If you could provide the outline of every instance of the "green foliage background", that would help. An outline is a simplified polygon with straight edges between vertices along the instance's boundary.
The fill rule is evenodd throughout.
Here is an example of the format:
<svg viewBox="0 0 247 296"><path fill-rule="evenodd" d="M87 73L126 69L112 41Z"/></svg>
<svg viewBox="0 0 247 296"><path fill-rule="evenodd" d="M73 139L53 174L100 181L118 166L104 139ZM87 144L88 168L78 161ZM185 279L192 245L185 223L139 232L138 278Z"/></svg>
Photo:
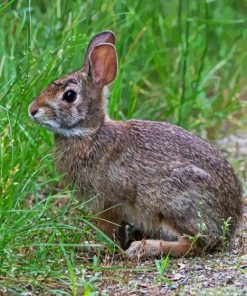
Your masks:
<svg viewBox="0 0 247 296"><path fill-rule="evenodd" d="M39 277L66 278L64 286L71 290L76 294L79 286L85 287L89 284L80 276L80 281L75 271L77 267L74 245L81 243L81 236L91 233L92 226L90 219L79 213L77 219L68 216L69 206L76 212L80 206L73 201L73 194L65 191L54 192L50 189L58 178L53 169L52 152L52 135L31 122L27 114L28 105L48 83L64 74L81 67L85 48L93 35L105 29L113 30L116 34L119 59L119 73L109 99L109 112L111 117L117 119L139 118L157 120L166 120L189 129L202 136L213 139L223 136L230 125L235 129L245 125L247 120L243 110L245 102L240 100L246 92L247 38L247 1L228 0L168 1L89 0L85 1L12 0L0 2L0 134L1 138L0 155L0 259L1 263L0 272L7 279L4 285L15 293L22 291L22 284L15 279L22 277L24 283L31 281L33 286L41 286ZM54 201L65 196L70 196L69 205L61 210L54 208ZM26 202L31 196L34 201L32 207L28 208ZM76 226L75 220L83 222L83 226ZM70 271L65 275L66 268Z"/></svg>

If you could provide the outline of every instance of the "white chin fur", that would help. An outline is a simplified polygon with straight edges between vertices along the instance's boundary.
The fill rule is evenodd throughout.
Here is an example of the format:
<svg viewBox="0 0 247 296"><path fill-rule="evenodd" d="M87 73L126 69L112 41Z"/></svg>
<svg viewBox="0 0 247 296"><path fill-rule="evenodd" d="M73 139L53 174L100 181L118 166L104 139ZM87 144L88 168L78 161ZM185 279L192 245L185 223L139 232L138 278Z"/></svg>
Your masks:
<svg viewBox="0 0 247 296"><path fill-rule="evenodd" d="M92 130L91 129L83 128L67 128L69 129L64 128L60 128L60 127L56 122L49 120L42 122L42 126L48 129L57 134L63 135L63 136L67 137L71 137L86 136L92 132Z"/></svg>

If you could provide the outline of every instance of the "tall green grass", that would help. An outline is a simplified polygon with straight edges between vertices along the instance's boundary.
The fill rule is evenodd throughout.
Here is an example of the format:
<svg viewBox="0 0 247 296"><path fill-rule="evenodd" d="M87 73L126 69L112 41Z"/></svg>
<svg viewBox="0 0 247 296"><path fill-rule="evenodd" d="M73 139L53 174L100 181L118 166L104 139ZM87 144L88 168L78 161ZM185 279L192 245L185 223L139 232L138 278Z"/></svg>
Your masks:
<svg viewBox="0 0 247 296"><path fill-rule="evenodd" d="M120 119L139 118L157 120L166 120L178 124L199 134L213 138L220 136L230 116L241 107L239 96L246 83L246 67L247 61L246 42L247 38L246 19L247 5L246 1L130 1L126 0L84 1L13 0L1 2L0 7L0 168L0 273L3 278L2 284L9 293L17 294L24 290L27 284L63 295L72 293L77 294L80 288L89 291L92 287L83 276L86 267L78 259L75 246L84 249L84 240L93 240L95 229L90 218L84 213L83 208L73 197L74 193L64 190L56 190L55 185L59 179L53 167L52 150L53 137L50 133L34 124L28 119L27 110L29 104L48 83L66 73L81 67L86 46L92 36L96 33L106 29L111 29L116 33L119 58L119 73L109 98L109 113L112 118ZM69 200L62 208L56 207L56 202L65 197ZM49 284L52 279L59 279L59 284L55 287Z"/></svg>

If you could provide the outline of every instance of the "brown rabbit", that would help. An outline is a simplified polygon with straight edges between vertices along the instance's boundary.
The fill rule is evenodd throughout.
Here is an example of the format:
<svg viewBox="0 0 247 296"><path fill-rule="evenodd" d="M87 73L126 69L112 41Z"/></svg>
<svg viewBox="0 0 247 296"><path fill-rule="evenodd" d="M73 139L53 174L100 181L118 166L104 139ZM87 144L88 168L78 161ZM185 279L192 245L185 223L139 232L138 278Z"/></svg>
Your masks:
<svg viewBox="0 0 247 296"><path fill-rule="evenodd" d="M143 257L169 254L176 257L183 256L193 249L209 251L221 245L223 233L222 227L225 220L229 222L229 228L226 239L231 240L241 219L243 203L241 187L231 167L220 152L203 140L183 129L168 123L136 120L125 121L116 121L109 119L106 109L106 88L117 76L117 56L115 48L115 37L112 32L106 31L94 36L87 49L83 68L51 83L30 105L29 114L32 119L55 133L55 158L58 171L65 174L66 181L77 188L81 199L88 200L92 210L102 218L98 226L109 236L113 236L113 228L122 223L133 224L138 233L142 233L147 239L140 241L133 241L127 251L130 256L139 256ZM191 236L197 238L195 245L190 241Z"/></svg>

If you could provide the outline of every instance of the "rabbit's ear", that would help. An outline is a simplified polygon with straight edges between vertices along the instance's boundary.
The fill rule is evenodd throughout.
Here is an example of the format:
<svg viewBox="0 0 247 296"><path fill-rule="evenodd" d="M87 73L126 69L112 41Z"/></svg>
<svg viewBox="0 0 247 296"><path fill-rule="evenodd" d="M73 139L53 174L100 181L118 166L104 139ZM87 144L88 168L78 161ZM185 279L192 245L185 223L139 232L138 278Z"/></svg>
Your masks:
<svg viewBox="0 0 247 296"><path fill-rule="evenodd" d="M114 45L115 45L115 36L113 32L111 31L104 31L94 36L90 42L87 48L85 56L84 63L83 67L86 72L89 70L89 58L91 53L96 46L102 43L108 43Z"/></svg>
<svg viewBox="0 0 247 296"><path fill-rule="evenodd" d="M97 86L102 87L109 84L116 78L117 74L118 63L117 58L117 54L114 45L107 43L103 43L98 45L92 50L92 51L89 57L89 62L90 68L88 73L92 76L94 82Z"/></svg>

